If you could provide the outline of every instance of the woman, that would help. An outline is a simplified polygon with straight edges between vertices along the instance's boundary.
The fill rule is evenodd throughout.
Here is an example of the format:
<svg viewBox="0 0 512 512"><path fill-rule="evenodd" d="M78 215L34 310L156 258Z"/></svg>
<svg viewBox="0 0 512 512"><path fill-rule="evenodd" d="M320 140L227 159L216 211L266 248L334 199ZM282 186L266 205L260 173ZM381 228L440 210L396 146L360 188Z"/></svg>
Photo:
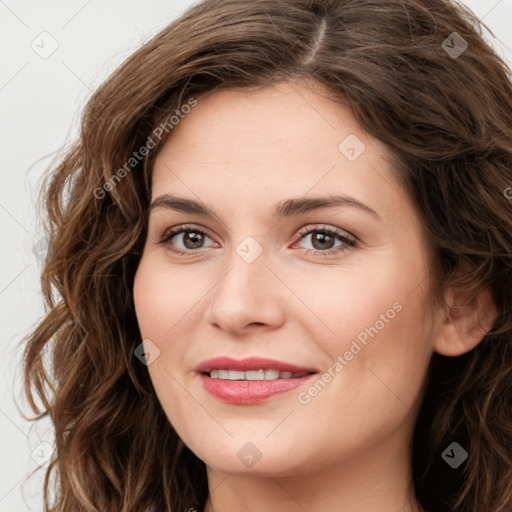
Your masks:
<svg viewBox="0 0 512 512"><path fill-rule="evenodd" d="M483 40L474 14L447 0L213 1L198 3L129 58L94 94L84 112L80 139L51 173L45 191L50 248L42 278L48 313L29 338L25 353L26 390L34 412L50 414L55 426L56 452L45 481L45 504L50 511L296 511L506 511L512 508L512 204L508 193L512 182L512 87L508 68ZM49 504L50 474L58 474L57 497ZM36 407L33 392L43 398L44 412ZM50 349L51 371L42 360Z"/></svg>

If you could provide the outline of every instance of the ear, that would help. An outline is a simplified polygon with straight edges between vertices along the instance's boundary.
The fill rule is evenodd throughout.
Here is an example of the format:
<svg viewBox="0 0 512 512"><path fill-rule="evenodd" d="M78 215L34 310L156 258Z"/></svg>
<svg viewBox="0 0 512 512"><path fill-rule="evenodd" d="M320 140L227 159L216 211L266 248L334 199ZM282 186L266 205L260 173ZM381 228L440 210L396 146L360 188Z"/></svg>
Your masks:
<svg viewBox="0 0 512 512"><path fill-rule="evenodd" d="M444 317L441 328L434 342L434 350L443 356L458 356L471 350L477 346L493 325L495 320L499 314L492 296L492 290L488 287L471 300L468 292L463 292L459 289L450 288L445 296L448 307L448 313L443 311Z"/></svg>

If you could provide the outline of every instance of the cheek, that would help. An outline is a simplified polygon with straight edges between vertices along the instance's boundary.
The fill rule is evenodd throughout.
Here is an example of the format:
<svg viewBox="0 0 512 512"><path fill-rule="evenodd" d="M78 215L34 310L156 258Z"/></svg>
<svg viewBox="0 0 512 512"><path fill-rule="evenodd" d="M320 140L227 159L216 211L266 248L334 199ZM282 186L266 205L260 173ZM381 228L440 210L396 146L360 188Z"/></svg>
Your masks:
<svg viewBox="0 0 512 512"><path fill-rule="evenodd" d="M336 359L341 357L342 369L336 374L340 376L333 379L332 400L338 400L340 396L357 396L360 406L372 404L373 411L366 411L373 418L379 417L379 410L383 419L396 407L395 413L399 416L407 408L413 408L421 391L433 350L433 341L429 328L430 324L425 313L426 296L423 288L419 287L412 294L408 288L388 290L384 289L373 289L372 293L361 294L349 303L345 313L338 315L340 319L333 329L340 334L335 341L325 345L326 351Z"/></svg>
<svg viewBox="0 0 512 512"><path fill-rule="evenodd" d="M428 315L427 302L428 296L427 281L419 279L424 275L414 265L406 266L396 258L387 265L372 269L366 265L364 274L359 268L345 274L338 281L326 283L325 293L320 293L318 287L309 289L315 313L322 322L315 322L323 326L314 338L333 361L342 358L342 368L338 365L332 380L333 400L350 389L366 403L372 403L379 394L398 395L403 402L412 405L420 391L433 350L432 325ZM307 293L305 288L300 293Z"/></svg>
<svg viewBox="0 0 512 512"><path fill-rule="evenodd" d="M155 261L155 258L143 256L135 276L133 294L137 320L143 338L154 338L158 340L164 340L177 323L192 311L195 303L199 299L198 294L197 277L190 273L185 274L171 270L162 261Z"/></svg>
<svg viewBox="0 0 512 512"><path fill-rule="evenodd" d="M179 273L169 271L164 262L156 262L153 257L142 257L135 276L133 292L137 320L142 338L151 340L160 350L159 354L147 368L158 398L170 422L184 435L184 439L188 440L187 430L182 425L186 424L187 408L194 408L194 403L190 396L177 381L183 382L183 376L177 374L177 368L183 368L183 359L187 344L186 332L190 330L190 322L194 315L193 305L199 300L197 288Z"/></svg>
<svg viewBox="0 0 512 512"><path fill-rule="evenodd" d="M373 265L356 262L349 266L340 267L339 272L330 268L309 278L294 279L293 291L298 300L291 296L289 305L297 303L303 323L310 328L314 325L318 325L312 340L316 340L329 348L328 353L334 356L342 354L349 348L352 340L358 338L363 344L377 334L381 337L384 332L398 327L405 302L410 302L411 280L400 271L398 262L389 257L387 262L380 261ZM393 343L400 343L400 338L394 337ZM290 313L298 316L299 310Z"/></svg>
<svg viewBox="0 0 512 512"><path fill-rule="evenodd" d="M345 294L336 316L331 315L332 322L330 326L336 335L323 338L322 347L332 358L332 362L319 377L327 384L316 382L299 397L304 416L315 419L315 435L325 439L325 447L338 447L342 452L359 446L362 438L369 442L382 435L390 434L405 422L411 421L417 409L432 352L432 343L424 311L425 291L420 285L412 294L410 287L371 286L371 291L367 288L351 299ZM338 428L332 425L342 425L344 440L340 441Z"/></svg>

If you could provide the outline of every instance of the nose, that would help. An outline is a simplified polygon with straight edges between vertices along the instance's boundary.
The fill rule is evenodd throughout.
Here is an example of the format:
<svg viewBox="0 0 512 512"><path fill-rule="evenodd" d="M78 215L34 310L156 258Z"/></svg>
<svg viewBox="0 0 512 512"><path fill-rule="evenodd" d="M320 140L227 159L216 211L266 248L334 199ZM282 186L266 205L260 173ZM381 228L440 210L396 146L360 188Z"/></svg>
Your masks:
<svg viewBox="0 0 512 512"><path fill-rule="evenodd" d="M217 329L222 329L233 335L241 334L254 330L274 329L283 324L285 317L284 305L286 300L286 288L273 271L268 267L265 252L250 263L234 251L229 268L214 287L209 295L210 299L205 315L206 320Z"/></svg>

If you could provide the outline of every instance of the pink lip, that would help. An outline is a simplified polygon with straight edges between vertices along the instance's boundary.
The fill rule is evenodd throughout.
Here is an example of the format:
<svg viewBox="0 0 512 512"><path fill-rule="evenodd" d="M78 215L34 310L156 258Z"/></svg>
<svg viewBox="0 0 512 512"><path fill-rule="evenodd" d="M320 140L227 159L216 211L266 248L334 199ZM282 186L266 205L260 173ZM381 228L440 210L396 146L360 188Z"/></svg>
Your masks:
<svg viewBox="0 0 512 512"><path fill-rule="evenodd" d="M202 382L204 389L217 399L228 403L246 405L259 403L270 399L282 393L293 390L311 379L317 371L310 368L302 367L279 361L263 358L249 358L241 360L237 360L227 357L219 357L202 362L196 369ZM283 372L287 371L293 373L314 372L307 376L285 379L250 381L238 381L223 379L214 379L205 374L213 369L227 369L245 371L264 369L273 369Z"/></svg>

